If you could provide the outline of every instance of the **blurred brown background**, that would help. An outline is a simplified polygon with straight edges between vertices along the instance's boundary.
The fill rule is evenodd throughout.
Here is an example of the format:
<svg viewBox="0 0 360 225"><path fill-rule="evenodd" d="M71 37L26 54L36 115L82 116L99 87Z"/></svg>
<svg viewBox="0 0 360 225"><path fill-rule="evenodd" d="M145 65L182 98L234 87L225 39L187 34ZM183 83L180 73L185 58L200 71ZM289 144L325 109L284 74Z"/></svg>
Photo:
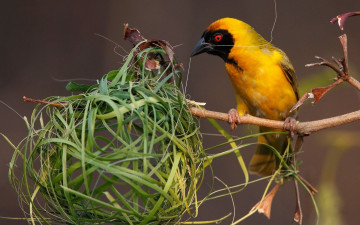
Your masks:
<svg viewBox="0 0 360 225"><path fill-rule="evenodd" d="M274 9L274 2L269 0L245 1L234 0L222 1L167 1L163 0L141 1L67 1L3 1L0 14L1 34L0 100L6 103L22 116L30 116L34 105L21 101L24 95L35 98L42 98L54 95L68 95L64 88L68 80L80 79L80 82L93 82L110 70L119 68L126 53L119 48L114 52L115 44L98 35L106 37L129 51L132 46L123 40L123 24L127 23L139 29L146 38L153 39L165 39L175 46L176 55L179 61L184 63L186 76L190 52L199 39L204 29L214 20L224 17L234 17L246 21L268 40L275 16ZM300 169L302 175L322 191L318 195L326 201L320 200L322 224L358 224L360 203L360 181L359 122L317 133L306 138L302 153L300 157L303 163ZM329 84L333 74L326 74L327 70L319 68L305 68L304 64L314 62L314 56L319 55L329 59L332 55L339 57L343 54L337 37L342 33L337 26L329 23L331 18L341 13L360 10L360 0L300 0L294 1L276 0L278 17L273 34L273 43L285 51L290 58L296 70L302 91L309 91L312 86ZM205 55L201 55L192 59L187 91L189 98L206 103L208 109L225 112L235 105L232 88L228 79L221 58ZM322 101L313 107L308 101L300 112L300 120L305 121L318 119L358 110L359 94L349 85L345 84L330 92ZM15 192L10 187L8 179L8 166L13 150L4 140L0 139L1 146L0 169L0 216L15 217L23 217ZM293 183L289 181L279 192L274 201L271 220L267 220L263 215L255 214L241 224L291 224L295 206L295 197ZM0 104L0 131L16 144L25 137L27 131L22 118L3 104ZM360 67L360 16L348 19L344 30L348 34L350 66L354 75L359 75ZM234 155L213 161L213 173L229 186L242 183L243 177ZM236 219L246 214L260 198L266 183L261 182L249 185L246 190L234 196L236 208ZM208 202L201 207L197 220L210 220L220 218L233 210L230 198L225 198ZM308 194L302 189L301 193L304 216L304 224L315 224L315 211ZM204 119L201 123L204 133L204 146L210 146L225 141L221 138L208 135L217 133ZM245 125L231 133L239 137L247 133L249 126ZM1 224L27 224L23 221L11 221L1 220ZM324 174L335 179L335 186L325 182ZM248 148L243 151L248 161L254 148ZM328 159L333 151L343 153L333 157L337 164ZM326 161L329 165L327 170L323 170ZM332 187L337 188L337 194L332 192ZM222 223L229 225L231 218ZM217 181L216 187L223 186Z"/></svg>

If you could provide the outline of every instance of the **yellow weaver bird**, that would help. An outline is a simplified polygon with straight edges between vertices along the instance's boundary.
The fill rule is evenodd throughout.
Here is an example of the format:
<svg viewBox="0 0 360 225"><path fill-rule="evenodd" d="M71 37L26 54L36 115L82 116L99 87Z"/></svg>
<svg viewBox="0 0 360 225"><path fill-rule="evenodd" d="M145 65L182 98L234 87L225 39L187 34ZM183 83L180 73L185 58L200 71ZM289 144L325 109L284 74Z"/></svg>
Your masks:
<svg viewBox="0 0 360 225"><path fill-rule="evenodd" d="M290 110L299 99L297 87L297 81L293 66L285 53L268 42L249 25L239 20L231 18L224 18L214 22L206 29L191 55L192 56L207 52L207 53L219 56L225 61L225 67L235 91L237 106L237 111L239 115L249 114L255 116L275 120L284 120L290 117L295 117L296 112L292 114L289 113ZM271 149L264 145L259 144L250 162L249 169L252 172L262 176L272 175L279 165L279 161ZM271 134L258 137L258 143L263 143L271 145L282 154L288 145L286 135ZM279 131L275 129L260 127L260 132Z"/></svg>

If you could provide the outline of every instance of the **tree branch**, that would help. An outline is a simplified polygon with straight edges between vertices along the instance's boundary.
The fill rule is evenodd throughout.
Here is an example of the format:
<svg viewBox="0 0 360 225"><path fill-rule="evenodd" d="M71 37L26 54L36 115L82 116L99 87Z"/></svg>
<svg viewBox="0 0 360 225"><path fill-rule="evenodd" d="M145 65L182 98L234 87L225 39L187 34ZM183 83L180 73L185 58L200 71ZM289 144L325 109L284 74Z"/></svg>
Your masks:
<svg viewBox="0 0 360 225"><path fill-rule="evenodd" d="M360 120L360 110L357 111L329 118L314 121L304 122L298 122L294 130L297 134L302 136L306 136L318 131L325 129L350 123L355 121ZM249 115L240 116L240 124L250 124L267 127L278 129L283 129L285 124L284 121L280 121L272 120L256 117ZM194 107L190 107L189 109L192 114L201 118L211 118L228 122L228 114L226 113L216 112L202 109Z"/></svg>

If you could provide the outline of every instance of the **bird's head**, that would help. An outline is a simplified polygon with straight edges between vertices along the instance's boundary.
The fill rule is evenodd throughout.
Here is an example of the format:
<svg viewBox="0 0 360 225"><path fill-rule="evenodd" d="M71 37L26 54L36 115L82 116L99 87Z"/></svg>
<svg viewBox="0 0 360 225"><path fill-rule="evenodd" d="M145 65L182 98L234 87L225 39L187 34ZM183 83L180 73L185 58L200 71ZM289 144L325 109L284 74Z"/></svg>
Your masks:
<svg viewBox="0 0 360 225"><path fill-rule="evenodd" d="M256 33L251 26L239 20L231 18L224 18L216 21L211 24L204 32L200 40L195 47L191 54L191 57L205 52L210 54L217 55L224 59L225 62L228 58L229 54L233 47L238 44L249 44L249 42L251 33Z"/></svg>

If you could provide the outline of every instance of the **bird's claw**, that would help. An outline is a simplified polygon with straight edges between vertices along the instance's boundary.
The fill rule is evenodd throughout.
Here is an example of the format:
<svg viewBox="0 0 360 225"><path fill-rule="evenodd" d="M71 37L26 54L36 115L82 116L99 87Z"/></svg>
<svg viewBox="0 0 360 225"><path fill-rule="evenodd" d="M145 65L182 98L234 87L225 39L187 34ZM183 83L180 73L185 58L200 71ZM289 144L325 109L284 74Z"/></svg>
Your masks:
<svg viewBox="0 0 360 225"><path fill-rule="evenodd" d="M295 119L292 117L287 117L284 122L283 129L284 130L285 130L289 131L292 138L295 136L295 131L297 123L296 119Z"/></svg>
<svg viewBox="0 0 360 225"><path fill-rule="evenodd" d="M236 109L233 108L229 110L228 115L228 123L230 124L231 128L231 130L234 130L241 121L240 120L240 116Z"/></svg>

